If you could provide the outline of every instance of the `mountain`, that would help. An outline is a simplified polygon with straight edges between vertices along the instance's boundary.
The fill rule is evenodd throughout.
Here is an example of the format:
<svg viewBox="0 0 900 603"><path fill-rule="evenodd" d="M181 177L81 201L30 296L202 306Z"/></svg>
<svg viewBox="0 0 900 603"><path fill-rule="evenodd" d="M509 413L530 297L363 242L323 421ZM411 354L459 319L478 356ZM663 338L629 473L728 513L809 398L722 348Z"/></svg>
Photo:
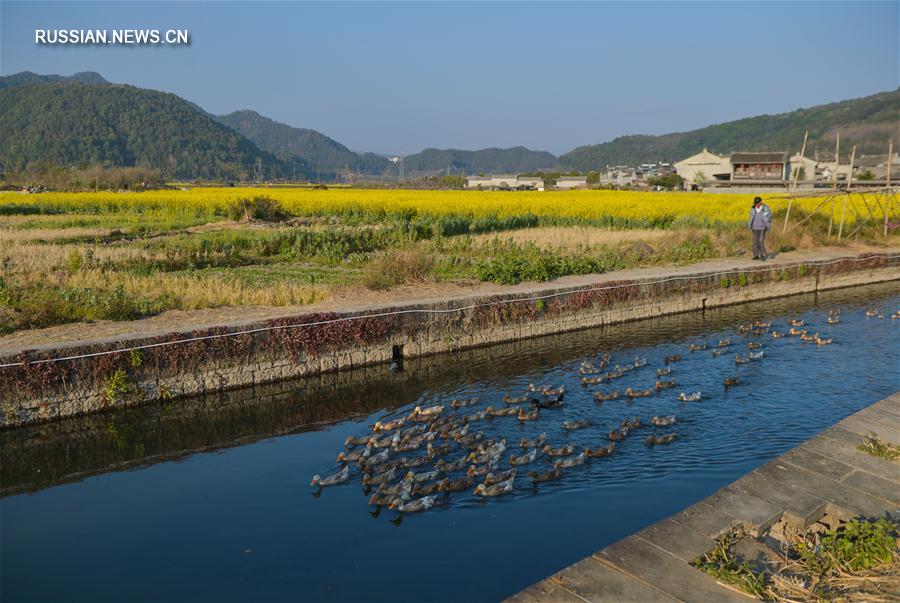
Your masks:
<svg viewBox="0 0 900 603"><path fill-rule="evenodd" d="M559 163L557 157L547 151L533 151L521 146L504 149L498 148L490 148L474 151L428 148L419 153L404 157L406 171L439 171L449 167L453 170L467 174L532 172L556 167Z"/></svg>
<svg viewBox="0 0 900 603"><path fill-rule="evenodd" d="M889 138L900 143L900 88L891 92L885 92L861 98L822 105L781 114L752 117L706 127L692 131L655 136L641 135L620 137L606 143L579 147L559 158L564 167L583 171L602 169L609 165L635 165L647 162L679 160L694 154L705 148L720 154L729 154L733 151L799 151L803 140L804 131L810 131L805 155L813 157L816 152L832 157L834 153L835 133L840 130L842 155L848 154L852 145L857 145L857 155L886 153Z"/></svg>
<svg viewBox="0 0 900 603"><path fill-rule="evenodd" d="M166 178L243 179L251 178L258 163L262 166L264 179L289 173L293 168L271 154L261 150L249 140L213 119L190 103L173 94L116 84L84 84L77 81L14 86L0 90L0 161L6 170L23 170L48 162L60 165L97 164L158 168ZM300 159L297 176L307 174L308 165Z"/></svg>
<svg viewBox="0 0 900 603"><path fill-rule="evenodd" d="M244 136L263 149L286 161L292 157L301 157L317 168L332 172L340 172L347 168L353 171L380 175L390 165L387 159L370 153L358 154L350 150L342 144L312 129L298 128L275 121L251 110L242 110L214 118Z"/></svg>
<svg viewBox="0 0 900 603"><path fill-rule="evenodd" d="M52 75L40 75L29 71L25 71L7 76L0 76L0 89L9 88L32 84L64 82L72 82L86 84L104 84L110 83L99 74L91 71L76 73L70 76Z"/></svg>

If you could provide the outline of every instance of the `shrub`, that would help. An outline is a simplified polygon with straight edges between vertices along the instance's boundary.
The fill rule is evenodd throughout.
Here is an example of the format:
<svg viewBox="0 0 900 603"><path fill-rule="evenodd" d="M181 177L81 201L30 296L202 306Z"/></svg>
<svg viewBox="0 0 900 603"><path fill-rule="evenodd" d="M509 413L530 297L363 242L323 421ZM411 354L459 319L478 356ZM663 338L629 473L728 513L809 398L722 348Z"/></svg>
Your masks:
<svg viewBox="0 0 900 603"><path fill-rule="evenodd" d="M290 215L283 207L280 202L265 196L255 196L251 199L243 198L232 203L228 208L228 214L231 219L237 221L250 219L271 222L280 222L290 217Z"/></svg>
<svg viewBox="0 0 900 603"><path fill-rule="evenodd" d="M363 274L363 284L370 289L382 290L406 283L424 280L430 276L434 267L434 261L431 256L416 250L402 250L392 252L381 256L370 262L366 267Z"/></svg>

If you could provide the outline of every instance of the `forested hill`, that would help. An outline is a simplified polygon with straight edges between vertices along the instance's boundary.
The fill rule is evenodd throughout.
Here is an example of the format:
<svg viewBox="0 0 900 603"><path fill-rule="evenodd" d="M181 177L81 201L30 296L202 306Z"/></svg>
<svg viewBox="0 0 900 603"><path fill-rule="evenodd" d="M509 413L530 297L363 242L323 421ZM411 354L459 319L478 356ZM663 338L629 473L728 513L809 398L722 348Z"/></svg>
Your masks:
<svg viewBox="0 0 900 603"><path fill-rule="evenodd" d="M46 83L69 82L87 84L103 84L110 83L99 74L91 71L85 72L79 72L70 76L52 75L42 75L27 71L0 77L0 89L15 87L24 85Z"/></svg>
<svg viewBox="0 0 900 603"><path fill-rule="evenodd" d="M655 136L640 135L619 137L610 142L580 147L560 157L560 163L567 168L585 171L601 169L608 165L635 165L647 162L679 160L701 151L705 147L714 152L725 155L735 151L782 151L799 152L805 130L809 131L806 154L811 157L817 151L831 156L834 152L835 132L840 130L842 151L848 152L852 145L857 145L857 154L885 154L890 137L900 143L900 89L860 98L812 107L782 114L757 116L706 127L692 131Z"/></svg>
<svg viewBox="0 0 900 603"><path fill-rule="evenodd" d="M50 83L10 87L0 90L0 160L6 170L22 170L48 162L66 166L96 164L158 168L168 178L240 179L252 178L258 159L265 178L281 175L292 169L273 155L258 148L250 141L174 94L116 84L84 84L69 81L61 83ZM296 167L298 177L307 173L308 166L301 159Z"/></svg>
<svg viewBox="0 0 900 603"><path fill-rule="evenodd" d="M293 157L301 157L313 166L329 172L340 172L347 168L355 172L374 174L381 174L389 167L388 159L369 153L362 155L355 153L342 144L315 130L295 127L275 121L252 110L242 110L214 118L249 139L262 149L270 152L286 161Z"/></svg>
<svg viewBox="0 0 900 603"><path fill-rule="evenodd" d="M534 172L540 170L552 169L558 165L558 159L551 153L544 151L534 151L521 146L509 148L490 148L474 151L430 148L404 158L405 167L409 171L433 171L446 170L449 166L452 171L474 174Z"/></svg>

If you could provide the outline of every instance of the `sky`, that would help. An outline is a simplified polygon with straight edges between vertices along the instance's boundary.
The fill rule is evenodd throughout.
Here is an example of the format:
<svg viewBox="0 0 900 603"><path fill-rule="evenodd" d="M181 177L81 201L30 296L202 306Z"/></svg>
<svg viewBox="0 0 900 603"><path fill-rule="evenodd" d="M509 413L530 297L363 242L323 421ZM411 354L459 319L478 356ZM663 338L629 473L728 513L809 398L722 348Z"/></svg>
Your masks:
<svg viewBox="0 0 900 603"><path fill-rule="evenodd" d="M560 154L581 145L601 143L622 135L682 131L753 115L779 112L891 90L900 86L900 2L451 2L53 2L0 0L0 74L28 71L68 75L80 71L97 71L110 81L173 92L217 114L248 108L292 126L313 128L358 151L410 154L427 147L472 149L521 145ZM35 44L34 29L82 29L152 28L190 30L190 46L51 46Z"/></svg>

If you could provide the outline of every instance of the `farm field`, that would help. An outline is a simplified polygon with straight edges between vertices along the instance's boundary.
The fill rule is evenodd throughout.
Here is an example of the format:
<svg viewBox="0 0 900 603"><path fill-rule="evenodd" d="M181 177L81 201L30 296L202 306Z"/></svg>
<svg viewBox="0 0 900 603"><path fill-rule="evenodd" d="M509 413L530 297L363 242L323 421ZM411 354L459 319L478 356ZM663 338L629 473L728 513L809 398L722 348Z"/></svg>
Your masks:
<svg viewBox="0 0 900 603"><path fill-rule="evenodd" d="M228 306L287 306L311 304L339 293L363 299L371 291L418 284L491 282L509 284L641 266L683 264L746 253L750 241L746 226L752 195L607 191L517 192L333 189L200 188L129 193L0 193L0 333L82 321L134 319L174 309L187 310ZM775 213L768 243L771 252L808 249L838 242L827 236L828 217L820 213L801 227L780 234L788 199L771 196L767 201ZM881 212L874 199L852 195L847 212L848 232L869 212ZM896 235L886 239L868 225L840 244L856 246L896 244ZM818 199L795 201L792 222L816 207Z"/></svg>

